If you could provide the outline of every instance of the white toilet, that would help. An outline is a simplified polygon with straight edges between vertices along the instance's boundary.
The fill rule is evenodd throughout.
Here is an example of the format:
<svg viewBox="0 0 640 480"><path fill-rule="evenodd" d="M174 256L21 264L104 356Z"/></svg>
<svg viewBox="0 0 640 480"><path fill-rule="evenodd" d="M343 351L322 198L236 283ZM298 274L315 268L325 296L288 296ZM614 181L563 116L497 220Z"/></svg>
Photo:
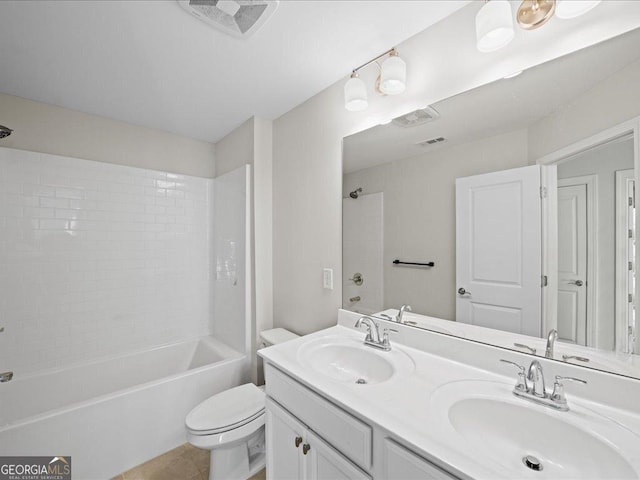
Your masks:
<svg viewBox="0 0 640 480"><path fill-rule="evenodd" d="M249 383L225 391L208 398L193 409L187 416L185 421L188 442L199 448L211 450L209 480L245 480L265 467L265 437L264 433L265 417L265 395L263 389ZM299 336L281 328L263 331L260 335L263 347L285 342Z"/></svg>

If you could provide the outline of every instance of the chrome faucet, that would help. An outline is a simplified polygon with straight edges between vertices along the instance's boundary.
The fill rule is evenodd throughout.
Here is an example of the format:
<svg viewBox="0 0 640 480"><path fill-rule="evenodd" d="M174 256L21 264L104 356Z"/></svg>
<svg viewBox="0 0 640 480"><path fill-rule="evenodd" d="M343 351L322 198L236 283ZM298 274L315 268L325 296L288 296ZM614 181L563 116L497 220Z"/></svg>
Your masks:
<svg viewBox="0 0 640 480"><path fill-rule="evenodd" d="M529 393L537 397L544 398L546 394L545 381L543 373L541 364L537 360L533 360L530 365L528 371L526 378Z"/></svg>
<svg viewBox="0 0 640 480"><path fill-rule="evenodd" d="M407 311L411 312L412 310L411 306L404 304L406 305L402 305L400 309L398 314L396 316L395 321L399 323L403 323L403 322L402 318L405 311Z"/></svg>
<svg viewBox="0 0 640 480"><path fill-rule="evenodd" d="M545 357L553 359L554 357L554 351L555 341L556 341L558 337L558 333L556 329L551 329L548 334L546 348L545 353Z"/></svg>
<svg viewBox="0 0 640 480"><path fill-rule="evenodd" d="M550 394L546 390L544 376L541 364L536 360L532 361L525 376L525 367L514 362L502 359L499 361L516 366L519 370L517 382L513 390L514 395L560 411L568 411L569 409L564 392L564 386L562 381L573 381L587 384L586 380L570 377L565 377L556 375L553 390Z"/></svg>
<svg viewBox="0 0 640 480"><path fill-rule="evenodd" d="M391 350L389 339L389 332L397 332L396 330L384 328L382 337L381 339L378 326L370 317L364 316L359 318L355 324L355 328L359 328L364 324L367 328L367 334L364 340L365 345L382 350L387 351Z"/></svg>

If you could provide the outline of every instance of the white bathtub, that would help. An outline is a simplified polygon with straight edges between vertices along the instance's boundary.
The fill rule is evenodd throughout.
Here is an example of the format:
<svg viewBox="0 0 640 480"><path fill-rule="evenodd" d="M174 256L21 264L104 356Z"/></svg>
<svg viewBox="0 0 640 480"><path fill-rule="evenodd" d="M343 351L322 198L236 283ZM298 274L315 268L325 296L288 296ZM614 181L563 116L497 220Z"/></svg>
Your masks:
<svg viewBox="0 0 640 480"><path fill-rule="evenodd" d="M247 358L211 336L165 346L81 365L20 377L0 386L0 455L19 455L72 456L72 478L83 480L110 478L157 455L185 442L184 417L194 406L209 396L248 381Z"/></svg>

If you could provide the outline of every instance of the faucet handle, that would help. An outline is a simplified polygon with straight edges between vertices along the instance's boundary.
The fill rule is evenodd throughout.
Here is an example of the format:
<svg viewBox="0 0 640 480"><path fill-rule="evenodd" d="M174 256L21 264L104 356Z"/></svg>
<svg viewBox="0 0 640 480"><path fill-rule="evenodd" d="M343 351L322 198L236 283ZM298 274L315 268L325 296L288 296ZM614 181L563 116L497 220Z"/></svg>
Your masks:
<svg viewBox="0 0 640 480"><path fill-rule="evenodd" d="M519 343L514 343L513 346L517 348L523 349L528 351L532 354L535 355L537 351L536 348L531 347L527 345Z"/></svg>
<svg viewBox="0 0 640 480"><path fill-rule="evenodd" d="M398 330L393 329L389 328L384 328L383 330L383 334L382 343L384 347L390 347L389 337L389 333L398 333Z"/></svg>
<svg viewBox="0 0 640 480"><path fill-rule="evenodd" d="M578 382L586 385L588 383L585 380L573 377L568 377L556 375L555 380L553 391L551 395L551 399L553 402L563 406L567 405L566 397L565 395L563 381L569 381Z"/></svg>
<svg viewBox="0 0 640 480"><path fill-rule="evenodd" d="M519 369L518 378L516 385L514 388L516 390L526 392L527 390L525 371L526 371L525 367L515 362L504 359L500 359L501 362L517 367Z"/></svg>

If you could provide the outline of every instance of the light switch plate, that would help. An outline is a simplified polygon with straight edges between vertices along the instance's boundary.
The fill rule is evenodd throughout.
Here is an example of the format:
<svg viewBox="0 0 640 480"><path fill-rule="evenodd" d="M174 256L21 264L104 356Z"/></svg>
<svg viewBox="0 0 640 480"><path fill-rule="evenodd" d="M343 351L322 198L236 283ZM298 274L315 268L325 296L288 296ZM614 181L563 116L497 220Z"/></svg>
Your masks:
<svg viewBox="0 0 640 480"><path fill-rule="evenodd" d="M333 290L333 269L329 268L324 268L323 271L323 287L324 289Z"/></svg>

